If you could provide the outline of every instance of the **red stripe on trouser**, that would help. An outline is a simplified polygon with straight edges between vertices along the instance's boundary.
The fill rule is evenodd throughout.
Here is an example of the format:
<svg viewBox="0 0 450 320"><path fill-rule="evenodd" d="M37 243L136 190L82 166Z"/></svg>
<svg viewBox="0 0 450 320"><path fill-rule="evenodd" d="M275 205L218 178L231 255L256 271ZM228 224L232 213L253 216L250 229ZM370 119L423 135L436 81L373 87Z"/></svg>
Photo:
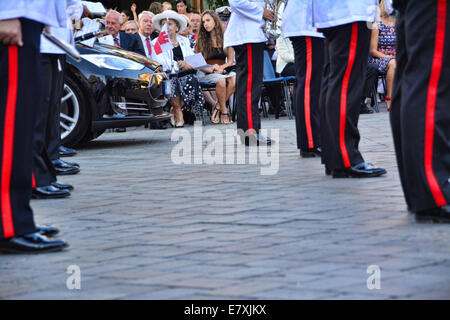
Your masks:
<svg viewBox="0 0 450 320"><path fill-rule="evenodd" d="M252 109L252 92L253 70L252 48L251 44L247 44L248 69L248 73L247 92L247 112L248 124L249 134L252 135L253 133Z"/></svg>
<svg viewBox="0 0 450 320"><path fill-rule="evenodd" d="M341 92L340 107L340 131L339 135L340 143L340 147L344 163L345 168L351 167L348 152L346 145L345 136L346 117L347 111L347 104L348 88L349 82L353 67L356 55L356 50L358 38L358 23L352 23L352 29L350 45L348 65L343 79L343 83Z"/></svg>
<svg viewBox="0 0 450 320"><path fill-rule="evenodd" d="M307 55L306 59L307 65L305 85L304 100L305 123L306 127L308 143L308 147L313 150L314 144L312 132L311 119L311 87L312 65L312 46L311 37L306 37L306 53Z"/></svg>
<svg viewBox="0 0 450 320"><path fill-rule="evenodd" d="M3 139L3 148L1 180L1 210L3 230L5 238L10 238L15 236L12 215L10 193L10 186L13 158L14 142L15 118L17 97L18 85L18 46L10 46L8 49L9 65L9 69L7 98L5 116Z"/></svg>
<svg viewBox="0 0 450 320"><path fill-rule="evenodd" d="M32 187L33 189L36 188L36 182L34 173L32 173Z"/></svg>
<svg viewBox="0 0 450 320"><path fill-rule="evenodd" d="M442 69L445 38L447 0L438 0L437 15L437 22L435 39L435 48L431 75L428 88L425 125L425 139L424 162L426 176L432 195L437 206L441 207L446 205L446 201L444 197L441 189L434 174L432 162L433 158L433 148L435 120L435 112L438 86Z"/></svg>

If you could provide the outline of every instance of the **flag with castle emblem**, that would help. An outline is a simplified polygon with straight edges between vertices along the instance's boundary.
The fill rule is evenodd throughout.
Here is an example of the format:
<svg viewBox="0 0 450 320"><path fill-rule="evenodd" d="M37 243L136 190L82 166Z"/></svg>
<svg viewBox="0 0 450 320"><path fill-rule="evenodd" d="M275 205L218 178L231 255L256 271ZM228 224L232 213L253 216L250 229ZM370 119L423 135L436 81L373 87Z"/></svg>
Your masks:
<svg viewBox="0 0 450 320"><path fill-rule="evenodd" d="M158 55L166 51L174 49L173 48L173 46L169 38L167 27L167 22L163 27L155 43L154 48L156 54Z"/></svg>

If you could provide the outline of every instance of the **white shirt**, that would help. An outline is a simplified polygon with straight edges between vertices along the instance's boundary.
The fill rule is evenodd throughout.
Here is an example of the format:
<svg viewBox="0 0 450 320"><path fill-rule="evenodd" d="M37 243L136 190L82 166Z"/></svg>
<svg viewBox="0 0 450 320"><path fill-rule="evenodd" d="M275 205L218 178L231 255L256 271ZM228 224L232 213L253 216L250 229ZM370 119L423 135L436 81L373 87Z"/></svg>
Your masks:
<svg viewBox="0 0 450 320"><path fill-rule="evenodd" d="M23 18L36 21L49 26L58 27L65 27L67 23L66 2L59 0L0 0L0 20L3 20L19 18Z"/></svg>
<svg viewBox="0 0 450 320"><path fill-rule="evenodd" d="M178 72L179 71L177 62L173 60L173 50L168 50L158 55L154 54L153 56L154 60L155 60L163 66L164 71L169 72L173 71ZM179 35L176 36L176 37L184 57L190 56L195 54L192 48L191 48L189 39ZM157 42L157 37L152 43L153 45Z"/></svg>
<svg viewBox="0 0 450 320"><path fill-rule="evenodd" d="M150 43L151 51L152 51L151 54L149 54L147 46L147 37L143 35L139 32L138 33L138 34L140 37L141 38L145 53L146 57L152 59L154 59L154 48L153 46L151 37L149 35L148 38Z"/></svg>
<svg viewBox="0 0 450 320"><path fill-rule="evenodd" d="M81 0L66 0L66 5L67 23L65 28L51 28L51 33L59 39L66 41L67 43L74 44L74 41L72 27L72 19L77 20L81 18L83 12L83 8ZM44 36L41 36L41 47L40 52L46 54L65 54L65 52L45 38Z"/></svg>
<svg viewBox="0 0 450 320"><path fill-rule="evenodd" d="M278 53L276 65L276 72L281 74L281 73L284 69L288 63L294 63L295 61L294 49L293 46L291 42L288 38L280 37L277 40L277 49Z"/></svg>
<svg viewBox="0 0 450 320"><path fill-rule="evenodd" d="M231 16L224 35L224 48L250 43L257 43L266 42L267 39L262 30L264 23L263 15L264 11L264 0L256 0L252 1L246 0L228 0L231 8Z"/></svg>
<svg viewBox="0 0 450 320"><path fill-rule="evenodd" d="M317 28L327 28L357 22L374 22L376 9L378 6L378 0L313 0L313 25Z"/></svg>
<svg viewBox="0 0 450 320"><path fill-rule="evenodd" d="M283 12L282 23L282 29L283 37L287 38L292 37L298 37L302 36L317 37L323 38L323 34L319 33L313 25L313 19L312 15L313 5L313 0L289 0Z"/></svg>

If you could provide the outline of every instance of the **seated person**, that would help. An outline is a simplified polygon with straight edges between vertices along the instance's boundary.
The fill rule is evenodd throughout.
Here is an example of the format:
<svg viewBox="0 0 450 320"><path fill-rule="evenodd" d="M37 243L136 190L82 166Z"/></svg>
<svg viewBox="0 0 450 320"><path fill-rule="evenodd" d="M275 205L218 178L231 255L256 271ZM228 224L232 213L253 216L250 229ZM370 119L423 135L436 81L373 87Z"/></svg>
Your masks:
<svg viewBox="0 0 450 320"><path fill-rule="evenodd" d="M213 10L206 10L201 17L202 24L201 25L195 48L196 53L201 53L208 64L214 67L206 70L199 71L199 78L201 82L208 82L216 84L216 92L217 100L214 104L211 116L211 121L216 124L220 122L223 124L231 124L232 122L227 111L226 103L235 91L236 79L236 75L234 71L227 72L227 68L234 66L234 48L223 49L223 38L224 32L218 15Z"/></svg>
<svg viewBox="0 0 450 320"><path fill-rule="evenodd" d="M153 17L153 23L156 29L160 30L167 22L169 38L173 46L172 50L165 51L160 54L155 56L156 61L160 63L163 67L164 71L171 75L171 88L172 96L169 101L173 107L171 111L172 115L171 124L176 127L184 127L184 119L182 110L183 106L189 108L192 113L194 113L197 119L201 118L203 113L204 100L199 82L193 67L186 62L184 57L194 55L188 39L177 34L185 29L187 25L186 19L182 16L171 10L167 10ZM158 39L155 39L153 42L154 45Z"/></svg>
<svg viewBox="0 0 450 320"><path fill-rule="evenodd" d="M130 34L137 34L139 27L138 28L138 23L134 20L130 20L124 24L124 29L125 33Z"/></svg>
<svg viewBox="0 0 450 320"><path fill-rule="evenodd" d="M379 72L386 73L386 87L385 100L389 112L391 105L391 99L396 66L396 61L395 57L396 53L396 41L395 22L395 18L388 15L385 9L384 0L380 1L380 12L381 22L373 24L370 46L370 52L372 56L369 60L369 63L377 64Z"/></svg>
<svg viewBox="0 0 450 320"><path fill-rule="evenodd" d="M125 31L125 24L129 21L133 19L131 12L128 10L124 10L120 13L122 17L122 19L120 31Z"/></svg>
<svg viewBox="0 0 450 320"><path fill-rule="evenodd" d="M287 38L283 38L281 35L277 40L277 47L278 53L276 65L276 72L280 74L284 77L291 76L295 76L294 61L295 61L294 50L291 41Z"/></svg>
<svg viewBox="0 0 450 320"><path fill-rule="evenodd" d="M105 19L106 21L106 29L108 34L112 36L115 46L119 47L125 50L133 51L134 52L145 56L145 53L142 48L141 48L135 35L128 34L124 32L120 31L121 21L122 23L122 17L119 12L114 10L110 10L107 14Z"/></svg>
<svg viewBox="0 0 450 320"><path fill-rule="evenodd" d="M195 42L196 40L192 32L192 31L190 23L190 18L186 15L182 15L185 19L187 23L187 25L186 29L182 32L178 34L185 37L189 40L191 48L194 48L195 46Z"/></svg>

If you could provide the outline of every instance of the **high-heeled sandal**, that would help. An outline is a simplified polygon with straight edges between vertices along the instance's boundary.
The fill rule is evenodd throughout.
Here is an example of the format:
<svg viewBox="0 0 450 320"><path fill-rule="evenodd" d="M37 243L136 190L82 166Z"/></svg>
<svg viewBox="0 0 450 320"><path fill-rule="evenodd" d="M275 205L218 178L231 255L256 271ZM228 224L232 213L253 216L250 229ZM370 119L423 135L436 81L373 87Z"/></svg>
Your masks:
<svg viewBox="0 0 450 320"><path fill-rule="evenodd" d="M221 111L216 107L220 104L218 103L217 102L213 109L211 116L211 122L214 124L218 124L220 122L221 116ZM218 120L213 120L216 119Z"/></svg>
<svg viewBox="0 0 450 320"><path fill-rule="evenodd" d="M229 114L227 113L222 113L221 111L220 116L220 120L221 124L233 124L233 122L229 116ZM224 121L222 117L224 116L227 116L228 117L228 121L226 122Z"/></svg>
<svg viewBox="0 0 450 320"><path fill-rule="evenodd" d="M386 103L389 102L393 101L392 100L392 98L388 96L386 96L385 99ZM391 107L387 104L388 106L387 107L387 111L390 111Z"/></svg>

